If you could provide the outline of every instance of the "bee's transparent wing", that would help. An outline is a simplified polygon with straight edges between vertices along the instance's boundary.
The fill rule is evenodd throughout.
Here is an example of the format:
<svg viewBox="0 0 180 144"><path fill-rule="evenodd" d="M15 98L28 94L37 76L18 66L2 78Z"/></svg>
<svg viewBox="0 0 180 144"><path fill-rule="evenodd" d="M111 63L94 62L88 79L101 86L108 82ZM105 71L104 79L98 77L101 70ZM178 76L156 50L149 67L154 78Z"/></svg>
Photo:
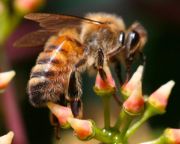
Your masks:
<svg viewBox="0 0 180 144"><path fill-rule="evenodd" d="M57 14L40 13L31 13L27 15L26 14L25 18L31 20L35 21L39 23L40 27L44 28L48 30L60 30L61 28L68 27L80 27L81 22L84 22L98 25L100 24L104 24L104 23L97 21L81 17L67 15Z"/></svg>
<svg viewBox="0 0 180 144"><path fill-rule="evenodd" d="M43 46L47 40L50 36L59 32L62 28L66 28L71 27L79 29L81 26L81 22L85 22L87 23L99 25L104 23L92 20L86 18L73 16L56 14L40 13L30 13L25 16L25 18L39 23L39 24L42 29L28 34L24 36L15 42L14 45L16 47L36 47Z"/></svg>
<svg viewBox="0 0 180 144"><path fill-rule="evenodd" d="M56 33L52 31L42 30L38 30L27 34L21 38L16 41L13 45L15 47L21 48L36 47L44 46L45 43L51 35L55 34Z"/></svg>

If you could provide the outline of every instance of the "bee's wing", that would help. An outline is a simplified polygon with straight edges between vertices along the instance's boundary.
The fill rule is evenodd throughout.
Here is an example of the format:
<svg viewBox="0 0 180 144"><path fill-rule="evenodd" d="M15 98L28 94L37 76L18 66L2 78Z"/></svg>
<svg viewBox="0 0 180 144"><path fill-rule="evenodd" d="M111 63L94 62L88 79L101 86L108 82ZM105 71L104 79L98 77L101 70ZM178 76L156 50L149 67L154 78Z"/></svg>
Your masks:
<svg viewBox="0 0 180 144"><path fill-rule="evenodd" d="M28 14L24 17L27 19L35 21L39 23L40 27L44 28L48 30L59 30L63 27L80 27L81 22L84 22L98 25L103 24L104 24L104 23L97 21L81 17L66 15L56 14L40 13L31 13L29 14Z"/></svg>
<svg viewBox="0 0 180 144"><path fill-rule="evenodd" d="M54 34L59 32L62 28L66 28L71 27L79 29L81 25L81 22L84 22L99 25L104 23L81 17L72 16L66 15L53 14L43 13L30 13L25 16L26 19L32 20L38 22L41 28L42 27L44 29L40 30L28 34L24 36L15 42L14 46L17 47L34 47L43 46L49 37Z"/></svg>
<svg viewBox="0 0 180 144"><path fill-rule="evenodd" d="M38 30L33 32L32 32L28 34L27 34L18 40L12 45L15 47L21 48L24 47L24 48L31 47L36 47L43 46L49 37L55 33L56 32L44 30Z"/></svg>

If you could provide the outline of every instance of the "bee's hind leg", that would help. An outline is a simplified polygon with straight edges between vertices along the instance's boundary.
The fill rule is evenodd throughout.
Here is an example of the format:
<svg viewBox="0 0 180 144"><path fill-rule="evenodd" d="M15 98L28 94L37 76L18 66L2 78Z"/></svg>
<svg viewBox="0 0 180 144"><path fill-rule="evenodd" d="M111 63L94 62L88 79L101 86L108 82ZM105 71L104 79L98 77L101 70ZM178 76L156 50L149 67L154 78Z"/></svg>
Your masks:
<svg viewBox="0 0 180 144"><path fill-rule="evenodd" d="M77 117L81 117L82 115L82 104L81 97L82 93L81 86L81 80L80 73L77 71L73 71L70 76L69 84L68 88L68 92L67 97L69 98L67 98L70 104L70 106L74 116Z"/></svg>
<svg viewBox="0 0 180 144"><path fill-rule="evenodd" d="M79 71L78 70L83 67L87 60L88 59L84 58L82 59L76 64L75 65L74 70L71 72L69 82L67 96L67 98L70 104L70 106L74 116L80 118L82 117L83 113L83 106L81 98L82 94L81 81L81 76Z"/></svg>
<svg viewBox="0 0 180 144"><path fill-rule="evenodd" d="M60 129L61 127L57 117L51 112L50 113L50 117L49 115L51 125L54 127L54 132L56 140L59 140L61 137L60 133ZM67 106L67 99L66 101L65 96L63 93L60 97L59 101L55 102L58 104L63 106Z"/></svg>
<svg viewBox="0 0 180 144"><path fill-rule="evenodd" d="M56 139L60 139L60 125L56 116L52 113L50 113L50 122L53 127L54 127L54 131Z"/></svg>

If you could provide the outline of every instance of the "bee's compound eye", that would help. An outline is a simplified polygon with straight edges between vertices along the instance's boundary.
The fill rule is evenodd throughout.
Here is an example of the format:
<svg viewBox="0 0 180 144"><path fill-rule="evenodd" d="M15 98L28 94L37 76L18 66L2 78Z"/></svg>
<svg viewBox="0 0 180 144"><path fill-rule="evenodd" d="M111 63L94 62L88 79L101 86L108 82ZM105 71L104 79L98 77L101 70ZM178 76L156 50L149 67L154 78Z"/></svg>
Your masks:
<svg viewBox="0 0 180 144"><path fill-rule="evenodd" d="M125 33L121 31L119 35L119 41L121 45L123 45L125 40Z"/></svg>
<svg viewBox="0 0 180 144"><path fill-rule="evenodd" d="M133 31L129 33L129 35L128 39L130 43L129 42L130 46L131 49L135 47L139 42L139 40L140 38L138 33L134 31Z"/></svg>

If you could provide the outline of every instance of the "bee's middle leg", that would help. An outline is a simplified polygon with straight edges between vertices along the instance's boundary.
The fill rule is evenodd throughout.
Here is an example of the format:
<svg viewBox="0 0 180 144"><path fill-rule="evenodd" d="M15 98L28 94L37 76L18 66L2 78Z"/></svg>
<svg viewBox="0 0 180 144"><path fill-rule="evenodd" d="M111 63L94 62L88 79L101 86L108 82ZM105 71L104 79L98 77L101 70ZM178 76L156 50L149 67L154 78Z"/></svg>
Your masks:
<svg viewBox="0 0 180 144"><path fill-rule="evenodd" d="M50 121L51 125L55 128L54 129L56 139L60 139L60 125L56 116L52 113L50 113Z"/></svg>
<svg viewBox="0 0 180 144"><path fill-rule="evenodd" d="M98 70L101 77L105 82L107 78L107 76L103 68L104 62L104 55L102 49L99 49L98 52L97 67ZM119 96L116 95L116 91L113 95L113 96L115 100L118 104L119 105L121 105L121 101L119 97Z"/></svg>
<svg viewBox="0 0 180 144"><path fill-rule="evenodd" d="M98 49L97 57L97 61L96 64L97 62L96 66L99 73L101 77L104 81L107 79L107 76L103 68L104 64L104 54L101 48Z"/></svg>

